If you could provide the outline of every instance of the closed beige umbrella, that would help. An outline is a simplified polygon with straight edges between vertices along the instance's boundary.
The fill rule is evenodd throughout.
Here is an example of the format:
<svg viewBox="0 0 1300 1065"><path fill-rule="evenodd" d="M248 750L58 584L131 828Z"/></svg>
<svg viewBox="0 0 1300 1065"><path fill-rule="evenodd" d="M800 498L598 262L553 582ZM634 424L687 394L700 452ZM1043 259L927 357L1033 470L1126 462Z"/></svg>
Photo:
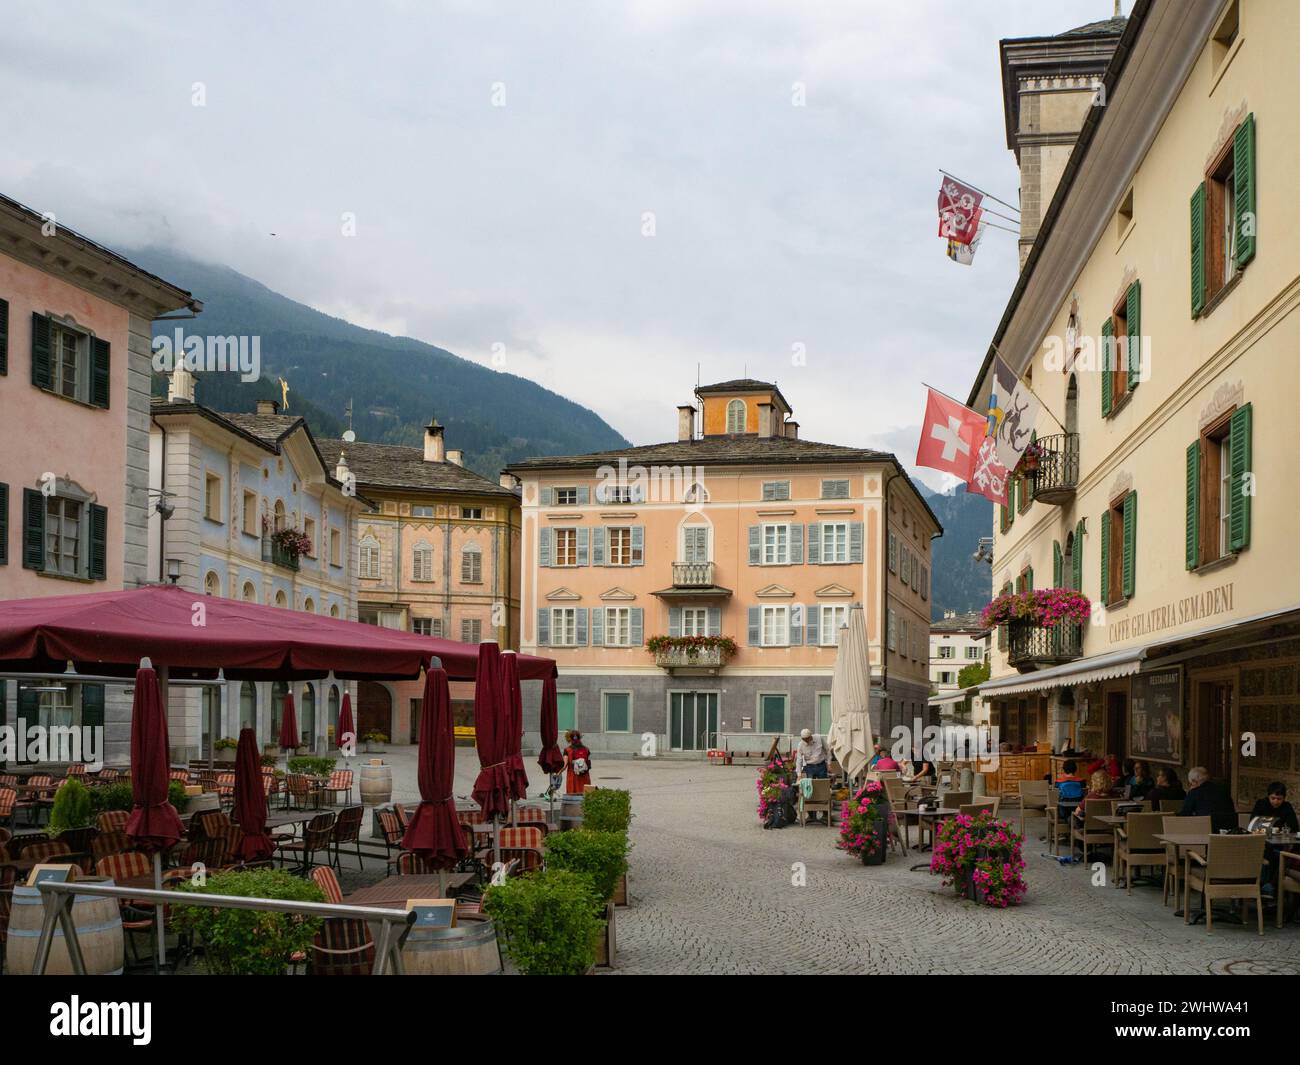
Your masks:
<svg viewBox="0 0 1300 1065"><path fill-rule="evenodd" d="M870 696L870 669L864 612L860 604L855 604L850 608L846 625L841 631L832 682L831 719L828 742L837 760L852 780L864 771L873 751L874 744L869 714Z"/></svg>

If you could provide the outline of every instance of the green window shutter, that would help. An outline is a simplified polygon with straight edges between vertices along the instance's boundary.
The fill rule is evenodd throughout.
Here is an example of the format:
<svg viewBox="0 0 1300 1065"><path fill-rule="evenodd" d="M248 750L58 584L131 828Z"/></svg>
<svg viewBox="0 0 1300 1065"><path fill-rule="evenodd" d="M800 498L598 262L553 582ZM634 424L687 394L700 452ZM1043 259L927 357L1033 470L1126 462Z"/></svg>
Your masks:
<svg viewBox="0 0 1300 1065"><path fill-rule="evenodd" d="M1004 534L1008 531L1009 524L1008 512L1010 508L1006 505L1000 505L999 519L1000 525L1000 532ZM1010 493L1008 493L1008 501L1010 501Z"/></svg>
<svg viewBox="0 0 1300 1065"><path fill-rule="evenodd" d="M110 407L110 345L108 341L97 338L91 338L92 366L90 400L92 405L105 409Z"/></svg>
<svg viewBox="0 0 1300 1065"><path fill-rule="evenodd" d="M39 698L38 693L30 688L22 687L18 690L17 709L18 721L17 726L21 732L25 728L28 732L39 726ZM30 760L23 757L29 745L25 744L17 751L19 764L27 764Z"/></svg>
<svg viewBox="0 0 1300 1065"><path fill-rule="evenodd" d="M1026 571L1025 577L1026 581L1026 591L1034 591L1034 573L1032 567L1029 567Z"/></svg>
<svg viewBox="0 0 1300 1065"><path fill-rule="evenodd" d="M1124 499L1123 514L1122 594L1126 600L1134 594L1136 557L1137 492L1131 491Z"/></svg>
<svg viewBox="0 0 1300 1065"><path fill-rule="evenodd" d="M1111 514L1109 510L1105 510L1101 516L1100 531L1101 544L1100 553L1100 598L1102 603L1109 603L1110 599L1109 579Z"/></svg>
<svg viewBox="0 0 1300 1065"><path fill-rule="evenodd" d="M8 522L9 498L8 485L0 482L0 565L8 564Z"/></svg>
<svg viewBox="0 0 1300 1065"><path fill-rule="evenodd" d="M92 580L106 580L106 567L107 551L106 547L107 531L107 508L93 504L89 508L90 536L89 575Z"/></svg>
<svg viewBox="0 0 1300 1065"><path fill-rule="evenodd" d="M6 300L0 299L0 377L7 374L8 329L9 315L9 306Z"/></svg>
<svg viewBox="0 0 1300 1065"><path fill-rule="evenodd" d="M1104 322L1101 328L1101 400L1103 417L1110 416L1113 403L1112 381L1111 370L1113 366L1113 319L1108 317Z"/></svg>
<svg viewBox="0 0 1300 1065"><path fill-rule="evenodd" d="M1195 569L1199 564L1200 472L1200 440L1191 443L1186 450L1185 568L1189 570Z"/></svg>
<svg viewBox="0 0 1300 1065"><path fill-rule="evenodd" d="M1234 210L1236 233L1236 264L1238 268L1244 267L1255 256L1257 223L1255 185L1255 126L1253 112L1239 126L1234 136L1234 167L1235 199Z"/></svg>
<svg viewBox="0 0 1300 1065"><path fill-rule="evenodd" d="M45 558L44 549L45 531L44 533L45 501L40 491L32 489L24 489L23 500L23 567L43 572Z"/></svg>
<svg viewBox="0 0 1300 1065"><path fill-rule="evenodd" d="M49 390L52 386L50 348L50 326L49 319L42 315L33 312L32 319L32 352L31 381L36 387Z"/></svg>
<svg viewBox="0 0 1300 1065"><path fill-rule="evenodd" d="M1139 385L1141 362L1141 331L1140 322L1141 300L1141 288L1140 281L1134 281L1128 289L1126 303L1127 357L1127 387L1130 392Z"/></svg>
<svg viewBox="0 0 1300 1065"><path fill-rule="evenodd" d="M1206 282L1205 277L1205 253L1204 230L1206 195L1206 186L1203 181L1191 198L1191 312L1193 318L1197 317L1203 308Z"/></svg>
<svg viewBox="0 0 1300 1065"><path fill-rule="evenodd" d="M105 689L103 684L82 684L80 688L81 692L81 724L83 728L87 727L103 729L104 724Z"/></svg>
<svg viewBox="0 0 1300 1065"><path fill-rule="evenodd" d="M1083 548L1084 526L1082 519L1076 527L1072 557L1073 581L1074 590L1082 592L1083 568Z"/></svg>
<svg viewBox="0 0 1300 1065"><path fill-rule="evenodd" d="M1053 541L1053 587L1058 588L1062 586L1063 570L1063 557L1061 547L1059 541Z"/></svg>
<svg viewBox="0 0 1300 1065"><path fill-rule="evenodd" d="M1251 486L1252 460L1252 404L1246 404L1231 415L1230 427L1231 497L1229 519L1229 548L1233 551L1239 551L1249 546L1250 536Z"/></svg>

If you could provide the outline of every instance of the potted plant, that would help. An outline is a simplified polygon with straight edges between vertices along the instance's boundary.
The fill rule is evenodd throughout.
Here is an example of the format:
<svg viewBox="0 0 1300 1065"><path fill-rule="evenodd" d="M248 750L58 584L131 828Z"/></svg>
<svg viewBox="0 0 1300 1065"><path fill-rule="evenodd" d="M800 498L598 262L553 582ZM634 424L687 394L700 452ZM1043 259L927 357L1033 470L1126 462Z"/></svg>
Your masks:
<svg viewBox="0 0 1300 1065"><path fill-rule="evenodd" d="M238 743L236 739L229 737L223 737L215 741L213 746L214 752L214 761L224 763L231 763L235 762Z"/></svg>
<svg viewBox="0 0 1300 1065"><path fill-rule="evenodd" d="M174 807L178 814L184 813L190 801L190 797L186 792L186 785L180 781L170 780L168 788L168 802Z"/></svg>
<svg viewBox="0 0 1300 1065"><path fill-rule="evenodd" d="M1063 623L1083 624L1089 621L1091 614L1091 603L1087 596L1073 589L1050 588L1031 591L1007 593L996 597L983 608L981 618L984 626L991 627L1015 621L1026 621L1035 625L1052 628Z"/></svg>
<svg viewBox="0 0 1300 1065"><path fill-rule="evenodd" d="M272 533L270 537L271 543L295 560L304 555L309 555L312 545L312 541L302 530L287 527Z"/></svg>
<svg viewBox="0 0 1300 1065"><path fill-rule="evenodd" d="M1014 472L1021 473L1032 473L1038 470L1045 449L1035 441L1031 441L1022 454Z"/></svg>
<svg viewBox="0 0 1300 1065"><path fill-rule="evenodd" d="M308 775L313 777L326 778L334 771L337 759L333 757L323 756L301 756L288 759L288 768L291 773Z"/></svg>
<svg viewBox="0 0 1300 1065"><path fill-rule="evenodd" d="M210 973L226 975L283 975L293 953L307 953L321 924L321 919L292 914L247 910L213 909L209 907L172 904L172 924L176 929L198 935L204 943L206 962ZM204 887L190 881L179 885L179 890L224 895L296 901L324 902L324 894L314 882L301 879L281 870L258 869L241 871L220 871L209 876Z"/></svg>
<svg viewBox="0 0 1300 1065"><path fill-rule="evenodd" d="M583 827L594 831L617 832L626 836L632 819L630 793L624 790L601 788L583 794ZM627 872L623 873L614 889L613 902L616 907L628 906Z"/></svg>
<svg viewBox="0 0 1300 1065"><path fill-rule="evenodd" d="M96 817L101 813L109 811L131 811L134 805L132 784L120 781L115 783L95 786L88 789L90 798L92 815Z"/></svg>
<svg viewBox="0 0 1300 1065"><path fill-rule="evenodd" d="M726 636L678 636L657 635L647 638L645 646L652 655L659 655L674 651L682 651L690 661L698 658L701 652L707 650L718 649L724 662L730 659L737 651L737 646L733 638Z"/></svg>
<svg viewBox="0 0 1300 1065"><path fill-rule="evenodd" d="M860 858L864 865L879 865L886 860L888 849L888 835L892 813L884 787L879 781L869 781L841 806L840 836L835 847Z"/></svg>
<svg viewBox="0 0 1300 1065"><path fill-rule="evenodd" d="M263 746L263 764L275 764L282 751L277 741L272 743L268 743ZM266 759L270 759L269 763Z"/></svg>
<svg viewBox="0 0 1300 1065"><path fill-rule="evenodd" d="M757 790L759 795L758 808L759 821L764 823L770 804L779 801L781 790L794 782L794 770L778 754L760 770L757 782Z"/></svg>
<svg viewBox="0 0 1300 1065"><path fill-rule="evenodd" d="M586 878L590 882L597 905L596 911L604 920L604 932L599 945L597 964L612 966L615 954L615 908L612 901L619 882L627 870L627 853L629 845L626 835L620 832L596 831L587 827L568 832L551 834L545 839L547 869L567 870Z"/></svg>
<svg viewBox="0 0 1300 1065"><path fill-rule="evenodd" d="M1005 821L1000 821L988 810L976 815L958 815L944 822L937 833L931 860L931 872L941 875L945 885L952 884L958 895L989 907L1004 908L1019 904L1028 888L1023 878L1022 837Z"/></svg>
<svg viewBox="0 0 1300 1065"><path fill-rule="evenodd" d="M523 975L581 975L589 972L595 963L601 927L596 898L590 878L566 869L549 868L543 872L508 879L502 884L489 887L483 897L483 909L494 921L504 951Z"/></svg>
<svg viewBox="0 0 1300 1065"><path fill-rule="evenodd" d="M385 747L389 738L387 734L380 730L374 729L365 733L362 738L365 744L365 751L368 753L385 753Z"/></svg>
<svg viewBox="0 0 1300 1065"><path fill-rule="evenodd" d="M93 831L94 816L90 791L77 777L67 777L55 793L46 832L51 839L59 839L67 844L75 854L89 850L89 841Z"/></svg>

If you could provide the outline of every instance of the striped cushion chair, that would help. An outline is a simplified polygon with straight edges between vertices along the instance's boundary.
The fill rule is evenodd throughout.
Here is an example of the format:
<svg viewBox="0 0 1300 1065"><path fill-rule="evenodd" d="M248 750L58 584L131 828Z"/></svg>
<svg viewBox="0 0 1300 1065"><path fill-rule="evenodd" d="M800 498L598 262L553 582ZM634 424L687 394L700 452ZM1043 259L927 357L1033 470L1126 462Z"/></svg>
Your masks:
<svg viewBox="0 0 1300 1065"><path fill-rule="evenodd" d="M359 920L340 918L326 918L314 940L309 958L309 972L314 975L331 976L363 976L372 974L375 957L375 946L366 922Z"/></svg>
<svg viewBox="0 0 1300 1065"><path fill-rule="evenodd" d="M184 784L188 784L190 779L190 772L186 769L172 769L169 773L170 780L179 782Z"/></svg>
<svg viewBox="0 0 1300 1065"><path fill-rule="evenodd" d="M395 864L397 875L423 875L437 872L430 865L425 857L410 851L401 851L397 856Z"/></svg>
<svg viewBox="0 0 1300 1065"><path fill-rule="evenodd" d="M221 866L231 866L243 863L238 855L238 848L244 836L244 831L240 825L231 823L214 841L220 846L221 855L217 862Z"/></svg>
<svg viewBox="0 0 1300 1065"><path fill-rule="evenodd" d="M129 841L124 831L120 829L107 831L101 830L91 841L92 854L97 864L101 860L112 855L121 854L129 849Z"/></svg>
<svg viewBox="0 0 1300 1065"><path fill-rule="evenodd" d="M19 782L19 778L16 774L8 773L0 773L0 787L16 788Z"/></svg>
<svg viewBox="0 0 1300 1065"><path fill-rule="evenodd" d="M499 847L502 862L518 858L520 871L525 872L542 868L544 862L542 849L543 845L543 833L540 828L533 826L527 827L504 827L500 830Z"/></svg>
<svg viewBox="0 0 1300 1065"><path fill-rule="evenodd" d="M397 818L400 825L404 832L409 824L409 816L404 805L395 803L393 805L393 811Z"/></svg>
<svg viewBox="0 0 1300 1065"><path fill-rule="evenodd" d="M231 772L222 772L217 774L217 789L220 802L224 805L232 805L234 800L235 774Z"/></svg>
<svg viewBox="0 0 1300 1065"><path fill-rule="evenodd" d="M209 838L215 839L223 837L226 830L230 827L231 823L229 816L224 812L218 811L212 811L201 814L199 820L205 835Z"/></svg>
<svg viewBox="0 0 1300 1065"><path fill-rule="evenodd" d="M539 807L527 807L521 806L516 808L516 821L518 825L534 825L541 829L544 836L548 830L547 819L547 811Z"/></svg>
<svg viewBox="0 0 1300 1065"><path fill-rule="evenodd" d="M330 866L315 866L311 873L311 878L324 893L326 901L330 903L340 904L344 901L341 889L334 871Z"/></svg>
<svg viewBox="0 0 1300 1065"><path fill-rule="evenodd" d="M37 862L45 862L51 859L72 854L72 850L66 842L60 841L47 841L28 845L22 851L22 859Z"/></svg>
<svg viewBox="0 0 1300 1065"><path fill-rule="evenodd" d="M125 830L129 817L129 812L122 810L111 810L99 814L97 818L97 827L101 833L105 833Z"/></svg>
<svg viewBox="0 0 1300 1065"><path fill-rule="evenodd" d="M292 773L285 780L286 807L296 806L300 809L306 809L310 804L312 793L312 786L310 778L306 774Z"/></svg>
<svg viewBox="0 0 1300 1065"><path fill-rule="evenodd" d="M17 800L17 792L11 787L0 787L0 822L11 823Z"/></svg>
<svg viewBox="0 0 1300 1065"><path fill-rule="evenodd" d="M353 772L349 770L336 770L331 773L327 783L320 789L328 796L331 803L339 802L339 797L343 796L343 801L350 802L353 783Z"/></svg>
<svg viewBox="0 0 1300 1065"><path fill-rule="evenodd" d="M119 901L123 928L132 947L132 952L136 962L140 962L140 953L134 939L135 934L144 934L151 943L155 927L155 909L152 903L125 899ZM140 852L127 852L108 856L99 860L96 865L98 875L112 878L116 884L127 878L151 875L153 867L150 857Z"/></svg>
<svg viewBox="0 0 1300 1065"><path fill-rule="evenodd" d="M387 810L378 810L377 814L386 845L386 854L390 856L393 847L400 847L404 832L395 814Z"/></svg>
<svg viewBox="0 0 1300 1065"><path fill-rule="evenodd" d="M66 776L69 777L77 776L84 780L86 773L86 765L83 763L72 763L67 767Z"/></svg>

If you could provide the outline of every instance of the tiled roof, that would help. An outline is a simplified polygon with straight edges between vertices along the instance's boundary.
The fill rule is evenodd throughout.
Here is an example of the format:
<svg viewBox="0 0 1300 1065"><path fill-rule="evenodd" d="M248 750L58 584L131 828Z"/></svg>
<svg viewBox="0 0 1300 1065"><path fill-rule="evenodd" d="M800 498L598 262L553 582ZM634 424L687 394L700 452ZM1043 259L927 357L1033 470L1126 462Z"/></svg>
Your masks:
<svg viewBox="0 0 1300 1065"><path fill-rule="evenodd" d="M580 455L534 457L510 464L507 469L511 471L588 468L619 463L661 465L776 465L869 462L894 462L894 456L886 452L842 446L789 437L760 437L754 434L738 435L714 435L687 441L676 441Z"/></svg>
<svg viewBox="0 0 1300 1065"><path fill-rule="evenodd" d="M514 492L466 468L450 462L425 462L422 448L394 445L357 442L349 443L336 439L321 439L318 446L333 471L341 451L346 457L347 464L360 486L371 488L412 489L492 495L515 498Z"/></svg>
<svg viewBox="0 0 1300 1065"><path fill-rule="evenodd" d="M987 627L982 623L980 612L974 611L932 621L930 628L932 632L938 633L951 632L980 632L987 631Z"/></svg>
<svg viewBox="0 0 1300 1065"><path fill-rule="evenodd" d="M732 380L698 387L697 391L701 393L726 392L741 392L775 390L775 384L754 379L745 378Z"/></svg>
<svg viewBox="0 0 1300 1065"><path fill-rule="evenodd" d="M271 446L277 446L280 441L299 424L304 422L303 417L278 414L274 415L234 412L219 412L221 417L231 424Z"/></svg>
<svg viewBox="0 0 1300 1065"><path fill-rule="evenodd" d="M1086 24L1057 35L1061 37L1090 36L1120 36L1123 32L1128 21L1127 17L1119 16Z"/></svg>

